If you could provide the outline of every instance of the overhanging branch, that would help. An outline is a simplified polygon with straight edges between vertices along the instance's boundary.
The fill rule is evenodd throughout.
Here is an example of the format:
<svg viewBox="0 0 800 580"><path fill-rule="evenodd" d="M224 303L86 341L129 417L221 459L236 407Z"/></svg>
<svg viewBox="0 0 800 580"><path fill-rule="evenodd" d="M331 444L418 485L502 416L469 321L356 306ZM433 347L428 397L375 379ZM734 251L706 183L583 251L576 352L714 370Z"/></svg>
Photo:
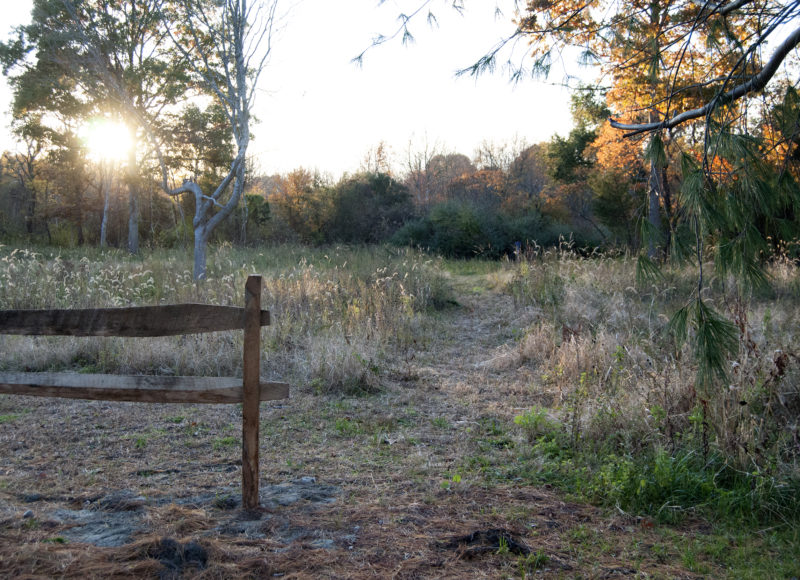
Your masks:
<svg viewBox="0 0 800 580"><path fill-rule="evenodd" d="M800 44L800 27L789 34L782 44L778 47L762 70L747 81L723 93L717 95L704 106L686 111L661 122L634 124L622 123L614 119L609 119L611 127L624 131L626 137L654 131L673 128L688 121L706 116L721 103L734 101L748 94L762 90L775 74L782 63L791 51Z"/></svg>

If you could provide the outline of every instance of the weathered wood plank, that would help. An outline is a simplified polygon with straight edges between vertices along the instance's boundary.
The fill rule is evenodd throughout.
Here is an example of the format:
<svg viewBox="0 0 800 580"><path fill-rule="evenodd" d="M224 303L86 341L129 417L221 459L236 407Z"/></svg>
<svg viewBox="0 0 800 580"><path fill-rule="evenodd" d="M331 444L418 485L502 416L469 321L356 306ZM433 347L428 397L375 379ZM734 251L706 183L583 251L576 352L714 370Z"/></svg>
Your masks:
<svg viewBox="0 0 800 580"><path fill-rule="evenodd" d="M166 336L243 329L245 325L245 308L197 304L170 305L98 309L52 310L0 310L0 334L35 335L147 337ZM267 326L270 322L269 311L260 311L260 326Z"/></svg>
<svg viewBox="0 0 800 580"><path fill-rule="evenodd" d="M148 376L132 376L68 373L25 373L3 372L0 376L0 393L7 394L96 400L162 403L243 403L243 379L224 377ZM260 401L283 399L289 397L289 385L284 383L260 382Z"/></svg>
<svg viewBox="0 0 800 580"><path fill-rule="evenodd" d="M242 501L244 509L255 509L259 504L259 453L260 353L260 331L259 318L262 282L261 276L248 276L245 288L245 312L243 362L242 448Z"/></svg>

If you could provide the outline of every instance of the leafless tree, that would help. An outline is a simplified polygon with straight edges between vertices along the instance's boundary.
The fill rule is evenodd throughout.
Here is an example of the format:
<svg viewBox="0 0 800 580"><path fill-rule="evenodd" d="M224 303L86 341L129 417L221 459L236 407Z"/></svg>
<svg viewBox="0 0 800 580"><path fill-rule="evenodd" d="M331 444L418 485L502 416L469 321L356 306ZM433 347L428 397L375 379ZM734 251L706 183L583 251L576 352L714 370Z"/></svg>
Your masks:
<svg viewBox="0 0 800 580"><path fill-rule="evenodd" d="M212 192L204 192L199 184L191 177L186 179L177 187L169 187L166 166L162 158L162 185L169 194L175 196L190 192L195 197L194 234L194 279L205 279L207 243L214 229L234 211L242 197L245 183L246 155L251 137L250 128L252 108L257 84L270 53L278 0L267 0L250 4L245 0L188 0L181 3L177 9L182 17L180 29L169 29L170 36L198 81L204 85L217 101L224 112L234 139L236 154L226 175Z"/></svg>
<svg viewBox="0 0 800 580"><path fill-rule="evenodd" d="M433 196L434 180L430 168L431 160L439 154L440 147L435 143L431 145L426 138L420 147L415 149L410 140L406 152L406 159L405 166L406 173L404 181L416 206L423 207L429 205Z"/></svg>

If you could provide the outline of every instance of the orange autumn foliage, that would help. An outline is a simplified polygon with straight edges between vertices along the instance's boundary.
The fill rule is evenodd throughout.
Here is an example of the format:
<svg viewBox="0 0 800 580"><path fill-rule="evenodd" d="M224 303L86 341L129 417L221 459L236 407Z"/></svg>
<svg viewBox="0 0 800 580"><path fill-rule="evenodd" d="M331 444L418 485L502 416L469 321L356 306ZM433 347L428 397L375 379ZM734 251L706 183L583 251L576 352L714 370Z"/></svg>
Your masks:
<svg viewBox="0 0 800 580"><path fill-rule="evenodd" d="M611 127L606 121L601 127L597 137L591 146L598 167L605 170L619 171L628 176L634 175L644 168L643 151L641 141L623 137L621 132Z"/></svg>

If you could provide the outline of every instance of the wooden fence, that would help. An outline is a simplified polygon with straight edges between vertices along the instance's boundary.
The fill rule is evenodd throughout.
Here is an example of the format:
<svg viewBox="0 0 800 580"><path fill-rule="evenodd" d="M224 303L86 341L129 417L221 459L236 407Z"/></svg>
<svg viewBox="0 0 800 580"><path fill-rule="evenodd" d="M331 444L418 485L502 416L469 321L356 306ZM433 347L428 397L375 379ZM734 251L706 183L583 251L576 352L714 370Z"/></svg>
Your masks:
<svg viewBox="0 0 800 580"><path fill-rule="evenodd" d="M96 374L0 372L0 393L81 399L159 403L242 403L242 505L246 510L258 507L259 466L259 402L289 397L289 386L284 383L262 382L260 378L261 327L270 323L270 312L260 309L262 277L249 275L245 287L245 308L196 304L100 309L44 310L0 310L0 334L123 337L152 337L191 334L240 329L244 329L243 364L243 377L124 376Z"/></svg>

